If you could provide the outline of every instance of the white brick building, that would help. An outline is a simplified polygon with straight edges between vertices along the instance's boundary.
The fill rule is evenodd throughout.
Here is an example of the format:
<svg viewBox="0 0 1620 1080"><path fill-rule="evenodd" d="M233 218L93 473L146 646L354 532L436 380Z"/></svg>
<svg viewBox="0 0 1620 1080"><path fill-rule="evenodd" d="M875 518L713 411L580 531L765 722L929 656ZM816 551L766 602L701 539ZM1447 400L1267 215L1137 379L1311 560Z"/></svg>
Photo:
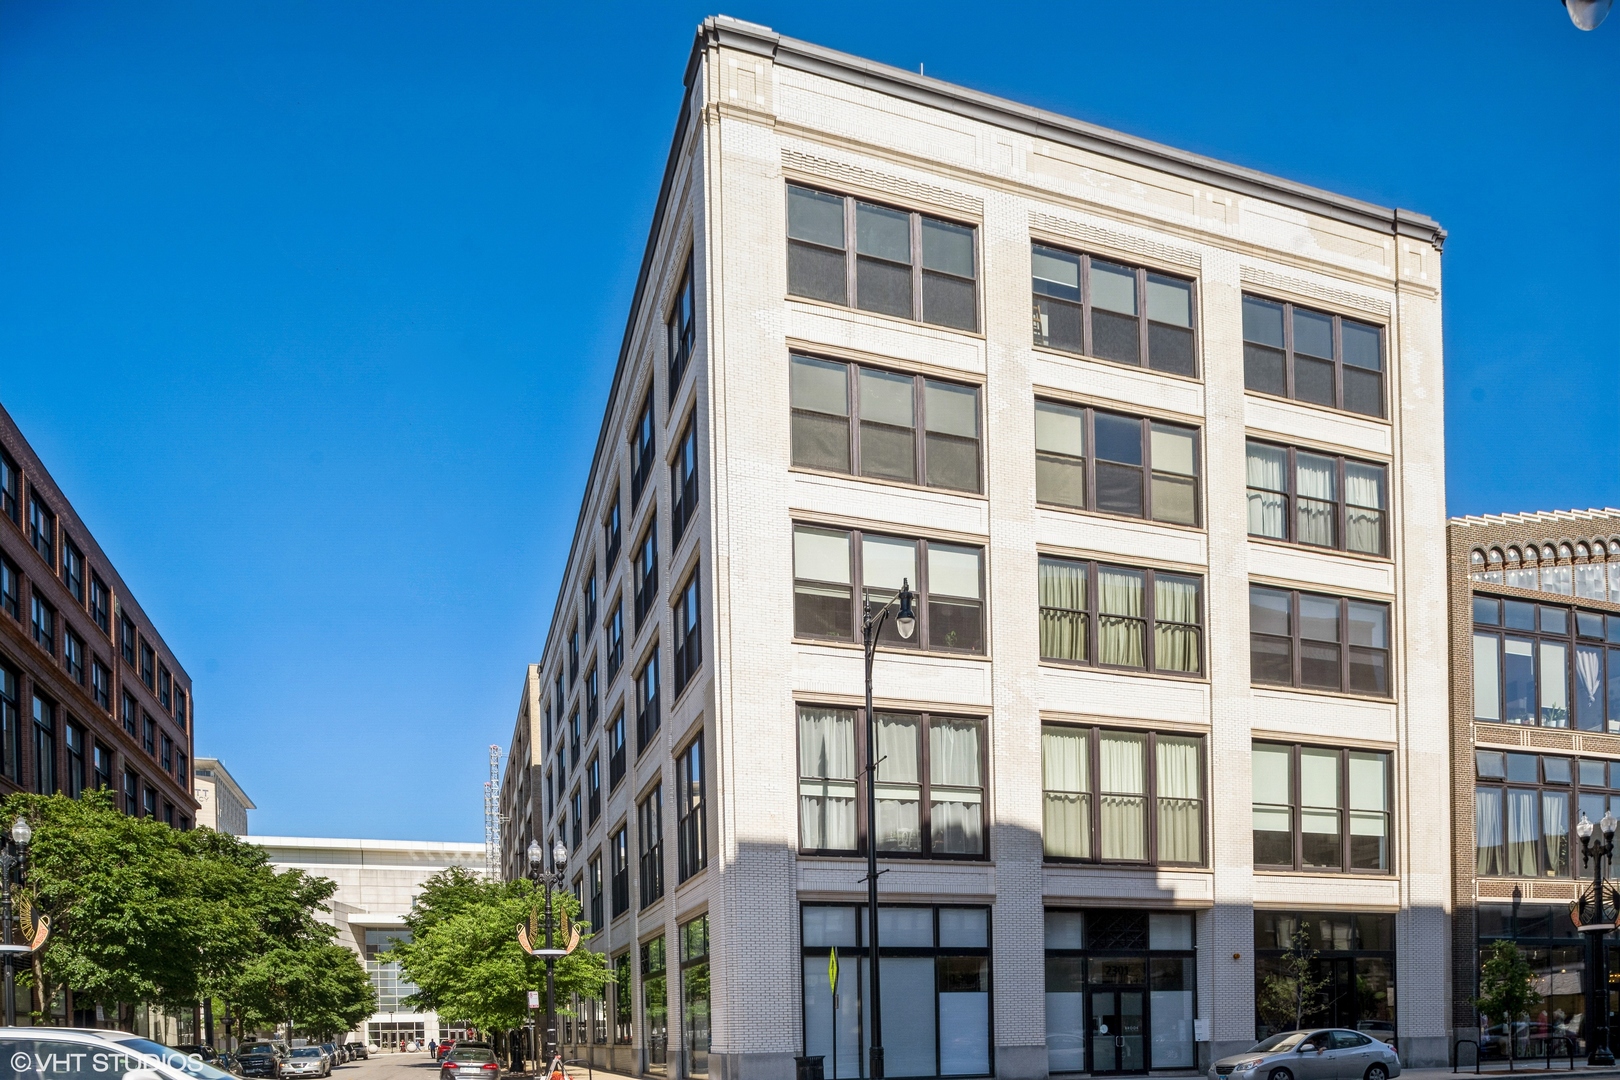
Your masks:
<svg viewBox="0 0 1620 1080"><path fill-rule="evenodd" d="M908 581L923 592L916 637L880 649L874 680L880 724L879 809L887 1075L999 1075L1191 1069L1277 1023L1256 992L1295 927L1307 926L1331 986L1313 1019L1399 1040L1408 1064L1446 1059L1449 844L1443 822L1448 779L1439 226L1430 221L1189 154L723 19L701 29L552 628L531 682L541 726L513 759L534 771L525 801L509 777L508 806L546 847L560 834L574 853L568 867L621 981L606 1004L584 1003L564 1040L602 1063L656 1075L788 1078L796 1054L824 1055L829 1078L863 1069L863 680L857 598ZM836 1010L828 981L833 948L840 956Z"/></svg>

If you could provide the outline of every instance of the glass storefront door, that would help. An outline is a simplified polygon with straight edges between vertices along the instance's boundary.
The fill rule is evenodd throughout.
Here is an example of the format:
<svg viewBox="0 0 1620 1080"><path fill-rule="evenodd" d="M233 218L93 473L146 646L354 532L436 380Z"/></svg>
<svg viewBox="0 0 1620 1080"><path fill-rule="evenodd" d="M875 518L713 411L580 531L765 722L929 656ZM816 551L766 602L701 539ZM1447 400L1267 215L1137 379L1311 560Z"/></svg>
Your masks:
<svg viewBox="0 0 1620 1080"><path fill-rule="evenodd" d="M1099 989L1093 986L1088 993L1089 1023L1089 1046L1091 1057L1091 1072L1099 1074L1147 1072L1145 1052L1145 990L1138 988L1115 988Z"/></svg>

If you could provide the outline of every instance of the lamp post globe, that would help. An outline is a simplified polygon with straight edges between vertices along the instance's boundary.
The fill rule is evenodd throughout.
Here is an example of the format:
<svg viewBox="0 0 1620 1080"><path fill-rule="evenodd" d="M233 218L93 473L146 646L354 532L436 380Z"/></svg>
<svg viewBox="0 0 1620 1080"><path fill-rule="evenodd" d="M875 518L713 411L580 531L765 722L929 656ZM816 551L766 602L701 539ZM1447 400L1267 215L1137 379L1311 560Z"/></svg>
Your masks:
<svg viewBox="0 0 1620 1080"><path fill-rule="evenodd" d="M11 830L12 839L20 846L26 847L32 840L32 829L25 817L19 816L15 821Z"/></svg>
<svg viewBox="0 0 1620 1080"><path fill-rule="evenodd" d="M1583 809L1580 819L1575 826L1577 835L1582 840L1589 840L1593 833L1594 828L1593 824L1589 819Z"/></svg>
<svg viewBox="0 0 1620 1080"><path fill-rule="evenodd" d="M532 870L537 870L541 864L543 857L543 850L536 841L531 840L526 849L526 856L528 864Z"/></svg>
<svg viewBox="0 0 1620 1080"><path fill-rule="evenodd" d="M1562 0L1567 12L1573 24L1582 31L1592 31L1603 22L1610 10L1613 0Z"/></svg>
<svg viewBox="0 0 1620 1080"><path fill-rule="evenodd" d="M567 864L569 853L568 849L564 842L559 838L555 843L552 850L553 862L555 868L560 869Z"/></svg>
<svg viewBox="0 0 1620 1080"><path fill-rule="evenodd" d="M1616 831L1617 826L1620 822L1617 822L1611 811L1606 811L1604 816L1599 823L1599 828L1606 838L1611 838Z"/></svg>

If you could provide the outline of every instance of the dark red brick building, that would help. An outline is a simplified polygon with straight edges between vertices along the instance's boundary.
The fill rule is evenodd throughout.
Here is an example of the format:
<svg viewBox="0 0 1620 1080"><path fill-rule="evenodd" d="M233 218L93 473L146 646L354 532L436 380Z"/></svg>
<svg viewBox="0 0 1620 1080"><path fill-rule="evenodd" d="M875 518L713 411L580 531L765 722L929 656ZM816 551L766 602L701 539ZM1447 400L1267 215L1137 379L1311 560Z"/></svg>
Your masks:
<svg viewBox="0 0 1620 1080"><path fill-rule="evenodd" d="M197 808L191 790L193 701L190 679L7 412L0 407L0 792L77 793L86 788L111 787L125 812L157 817L179 828L190 828Z"/></svg>

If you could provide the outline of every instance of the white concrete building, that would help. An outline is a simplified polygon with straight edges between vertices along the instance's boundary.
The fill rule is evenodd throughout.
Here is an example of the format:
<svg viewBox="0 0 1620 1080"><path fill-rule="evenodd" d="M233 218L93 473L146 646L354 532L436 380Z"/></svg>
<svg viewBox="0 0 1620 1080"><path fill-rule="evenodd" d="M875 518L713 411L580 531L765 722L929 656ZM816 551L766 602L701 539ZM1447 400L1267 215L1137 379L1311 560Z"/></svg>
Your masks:
<svg viewBox="0 0 1620 1080"><path fill-rule="evenodd" d="M1211 160L720 18L701 26L572 548L535 684L541 730L514 760L542 774L508 803L547 848L560 835L573 852L568 872L619 978L611 997L563 1026L570 1054L653 1075L788 1078L797 1054L824 1055L828 1077L865 1076L864 846L875 827L883 865L883 989L889 1077L1190 1070L1283 1022L1266 997L1278 955L1303 928L1330 986L1310 1018L1398 1041L1408 1064L1445 1061L1448 1029L1448 768L1440 230L1436 222ZM878 821L866 820L859 598L887 598L905 580L921 592L916 636L883 641L876 664Z"/></svg>
<svg viewBox="0 0 1620 1080"><path fill-rule="evenodd" d="M193 793L198 803L196 823L199 827L206 827L244 837L249 831L247 812L257 808L231 775L217 759L200 757L195 762Z"/></svg>
<svg viewBox="0 0 1620 1080"><path fill-rule="evenodd" d="M265 849L277 870L297 869L338 883L325 920L337 928L337 942L359 954L378 994L378 1011L352 1034L389 1051L410 1042L441 1037L453 1030L433 1012L414 1012L400 1004L416 988L402 977L397 963L380 963L375 957L395 940L409 935L403 921L427 877L455 865L480 873L484 865L484 845L477 843L253 836L247 839Z"/></svg>

